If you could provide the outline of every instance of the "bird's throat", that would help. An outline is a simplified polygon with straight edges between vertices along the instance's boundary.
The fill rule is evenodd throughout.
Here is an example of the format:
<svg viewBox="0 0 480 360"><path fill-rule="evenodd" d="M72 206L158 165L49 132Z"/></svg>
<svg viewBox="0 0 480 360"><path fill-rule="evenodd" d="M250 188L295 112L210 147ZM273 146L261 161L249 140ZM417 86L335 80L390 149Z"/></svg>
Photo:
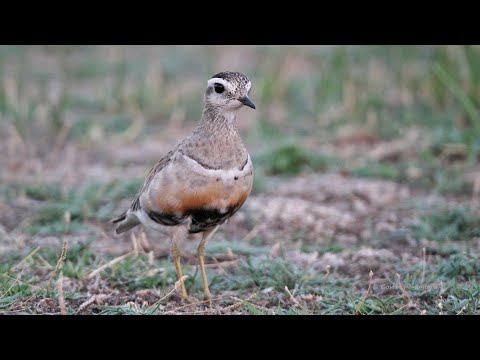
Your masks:
<svg viewBox="0 0 480 360"><path fill-rule="evenodd" d="M240 137L237 127L236 122L236 111L207 107L204 108L202 119L199 124L198 130L202 132L204 136L209 136L207 137L216 136L226 138L233 138Z"/></svg>

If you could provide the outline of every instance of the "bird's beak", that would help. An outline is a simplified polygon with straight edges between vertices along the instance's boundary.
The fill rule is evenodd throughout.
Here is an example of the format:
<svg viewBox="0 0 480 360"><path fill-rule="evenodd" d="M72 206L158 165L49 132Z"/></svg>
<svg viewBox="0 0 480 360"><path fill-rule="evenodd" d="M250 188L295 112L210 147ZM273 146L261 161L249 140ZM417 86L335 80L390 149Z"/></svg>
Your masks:
<svg viewBox="0 0 480 360"><path fill-rule="evenodd" d="M256 109L255 104L246 96L242 97L241 97L238 99L242 104L252 108L252 109Z"/></svg>

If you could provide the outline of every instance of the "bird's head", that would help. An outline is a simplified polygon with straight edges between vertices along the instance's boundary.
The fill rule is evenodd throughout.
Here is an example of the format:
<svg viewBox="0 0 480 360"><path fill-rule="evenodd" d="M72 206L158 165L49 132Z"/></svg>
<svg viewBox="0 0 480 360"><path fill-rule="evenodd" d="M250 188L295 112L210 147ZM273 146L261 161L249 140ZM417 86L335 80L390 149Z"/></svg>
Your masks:
<svg viewBox="0 0 480 360"><path fill-rule="evenodd" d="M208 85L205 94L205 104L209 106L221 109L225 111L231 111L240 109L244 105L254 109L256 108L253 102L249 99L248 95L251 88L251 82L246 76L238 72L220 72L212 77L208 82Z"/></svg>

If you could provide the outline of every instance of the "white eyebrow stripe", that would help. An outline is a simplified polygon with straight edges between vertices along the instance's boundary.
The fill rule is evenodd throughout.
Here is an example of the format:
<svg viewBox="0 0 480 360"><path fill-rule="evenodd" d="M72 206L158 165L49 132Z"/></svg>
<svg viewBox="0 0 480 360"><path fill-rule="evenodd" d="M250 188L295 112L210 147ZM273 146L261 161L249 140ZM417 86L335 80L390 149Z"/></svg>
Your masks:
<svg viewBox="0 0 480 360"><path fill-rule="evenodd" d="M213 78L209 80L208 81L208 86L210 86L214 84L215 83L219 83L221 84L230 91L232 91L233 90L231 84L225 80L221 78Z"/></svg>

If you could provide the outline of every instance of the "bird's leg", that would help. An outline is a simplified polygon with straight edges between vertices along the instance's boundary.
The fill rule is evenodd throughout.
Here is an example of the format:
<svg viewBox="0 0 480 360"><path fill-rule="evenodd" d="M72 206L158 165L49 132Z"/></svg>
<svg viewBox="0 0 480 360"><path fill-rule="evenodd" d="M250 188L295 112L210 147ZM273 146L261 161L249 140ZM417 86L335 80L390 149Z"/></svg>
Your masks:
<svg viewBox="0 0 480 360"><path fill-rule="evenodd" d="M181 295L182 299L187 299L187 294L184 282L182 278L181 259L181 254L179 250L177 245L177 241L182 240L187 236L188 232L188 228L183 225L180 225L175 227L172 234L171 243L171 253L175 267L178 278L181 283Z"/></svg>
<svg viewBox="0 0 480 360"><path fill-rule="evenodd" d="M211 295L208 284L208 280L206 274L204 262L204 249L207 242L213 235L218 228L218 226L213 228L205 231L197 249L197 253L198 261L201 273L204 290L204 300L211 300Z"/></svg>

